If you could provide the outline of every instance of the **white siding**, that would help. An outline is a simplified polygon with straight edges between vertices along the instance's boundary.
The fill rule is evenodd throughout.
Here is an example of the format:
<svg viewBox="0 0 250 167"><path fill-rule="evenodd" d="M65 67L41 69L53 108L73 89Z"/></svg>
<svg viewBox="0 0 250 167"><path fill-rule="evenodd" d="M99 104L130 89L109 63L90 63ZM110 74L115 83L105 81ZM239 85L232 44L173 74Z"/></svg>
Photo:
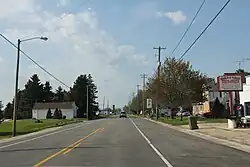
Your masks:
<svg viewBox="0 0 250 167"><path fill-rule="evenodd" d="M32 112L32 118L41 119L46 119L46 114L47 116L48 109L33 109ZM74 114L76 117L76 109L61 109L62 113L62 115L65 115L66 117L66 119L70 119L74 118ZM52 116L54 113L55 109L51 109Z"/></svg>
<svg viewBox="0 0 250 167"><path fill-rule="evenodd" d="M45 109L34 109L36 110L32 110L32 118L41 119L46 119L47 111L49 110Z"/></svg>

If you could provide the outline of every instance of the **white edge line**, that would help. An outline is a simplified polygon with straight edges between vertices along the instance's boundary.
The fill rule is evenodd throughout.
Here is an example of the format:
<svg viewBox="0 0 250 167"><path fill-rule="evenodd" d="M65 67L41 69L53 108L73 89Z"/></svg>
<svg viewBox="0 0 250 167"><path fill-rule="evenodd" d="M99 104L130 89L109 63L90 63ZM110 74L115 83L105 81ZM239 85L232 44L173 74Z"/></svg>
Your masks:
<svg viewBox="0 0 250 167"><path fill-rule="evenodd" d="M162 160L167 166L168 167L173 167L171 164L161 153L151 142L143 133L134 122L131 118L129 118L132 123L139 132L147 142L149 145L155 152Z"/></svg>
<svg viewBox="0 0 250 167"><path fill-rule="evenodd" d="M21 141L6 145L0 147L0 149L6 148L12 146L24 143L35 140L45 137L53 135L59 133L67 131L78 128L84 125L90 124L92 122L87 122L89 123L82 123L81 125L72 127L72 128L65 129L63 130L57 131L43 135L36 137L25 140L21 140Z"/></svg>

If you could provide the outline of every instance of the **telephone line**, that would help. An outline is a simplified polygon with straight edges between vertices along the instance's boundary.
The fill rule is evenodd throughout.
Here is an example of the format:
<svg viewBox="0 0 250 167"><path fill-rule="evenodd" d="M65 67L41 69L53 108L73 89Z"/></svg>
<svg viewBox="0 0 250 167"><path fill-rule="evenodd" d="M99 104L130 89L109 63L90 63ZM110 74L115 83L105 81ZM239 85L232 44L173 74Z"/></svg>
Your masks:
<svg viewBox="0 0 250 167"><path fill-rule="evenodd" d="M194 45L199 39L206 31L216 19L225 8L227 6L231 0L228 0L223 6L220 10L209 23L200 34L193 42L181 56L177 61L177 63L181 61L182 59L186 54Z"/></svg>
<svg viewBox="0 0 250 167"><path fill-rule="evenodd" d="M193 24L195 20L202 8L206 0L203 0L203 1L197 11L193 18L188 27L177 44L176 46L171 53L170 56L171 57L179 46L187 34L189 30Z"/></svg>
<svg viewBox="0 0 250 167"><path fill-rule="evenodd" d="M69 86L62 81L56 77L51 73L43 67L37 62L28 55L22 50L20 48L20 52L24 54L23 55L27 56L25 57L27 58L35 64L46 73L57 81L63 85L68 88L70 88L70 86ZM18 49L18 47L6 37L2 34L0 32L0 36L10 44L17 49Z"/></svg>

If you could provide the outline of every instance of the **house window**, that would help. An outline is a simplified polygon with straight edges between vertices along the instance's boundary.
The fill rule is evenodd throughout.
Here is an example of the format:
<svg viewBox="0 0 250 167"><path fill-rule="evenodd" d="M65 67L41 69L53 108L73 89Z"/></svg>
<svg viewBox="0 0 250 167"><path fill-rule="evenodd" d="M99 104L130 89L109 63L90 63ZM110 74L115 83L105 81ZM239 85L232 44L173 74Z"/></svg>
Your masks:
<svg viewBox="0 0 250 167"><path fill-rule="evenodd" d="M219 97L222 98L222 92L219 92Z"/></svg>

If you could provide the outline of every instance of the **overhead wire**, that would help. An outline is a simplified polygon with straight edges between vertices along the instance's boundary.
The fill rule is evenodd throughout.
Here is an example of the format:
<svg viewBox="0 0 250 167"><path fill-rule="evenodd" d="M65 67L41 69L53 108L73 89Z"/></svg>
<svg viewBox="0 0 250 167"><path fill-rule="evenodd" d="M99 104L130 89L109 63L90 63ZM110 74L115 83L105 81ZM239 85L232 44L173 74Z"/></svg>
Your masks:
<svg viewBox="0 0 250 167"><path fill-rule="evenodd" d="M46 69L43 67L37 62L28 55L22 50L20 48L20 52L24 55L31 61L46 73L57 81L63 85L68 88L70 88L70 86L69 86L62 81L56 77ZM17 49L18 49L18 47L6 37L2 34L0 32L0 36L4 39L14 47ZM71 12L67 12L69 13L65 13L62 17L61 15L56 21L57 22L63 19L73 13ZM78 6L81 7L85 4L81 4L81 5Z"/></svg>
<svg viewBox="0 0 250 167"><path fill-rule="evenodd" d="M170 58L172 56L181 43L187 34L193 24L196 19L202 8L205 3L206 0L203 0L203 1L199 7L197 11L189 25L186 30L183 34L181 38L174 49L173 50L170 55Z"/></svg>
<svg viewBox="0 0 250 167"><path fill-rule="evenodd" d="M206 31L216 19L225 8L229 3L231 0L228 0L219 11L209 23L203 30L199 35L193 42L180 57L177 61L176 63L179 63L182 59L187 53L194 45L199 39Z"/></svg>
<svg viewBox="0 0 250 167"><path fill-rule="evenodd" d="M25 56L36 65L46 73L57 81L63 85L68 88L70 88L70 86L69 86L62 81L56 77L46 69L43 67L37 62L28 55L22 50L20 48L20 52ZM6 37L2 34L0 32L0 36L10 44L17 49L18 49L18 47Z"/></svg>

